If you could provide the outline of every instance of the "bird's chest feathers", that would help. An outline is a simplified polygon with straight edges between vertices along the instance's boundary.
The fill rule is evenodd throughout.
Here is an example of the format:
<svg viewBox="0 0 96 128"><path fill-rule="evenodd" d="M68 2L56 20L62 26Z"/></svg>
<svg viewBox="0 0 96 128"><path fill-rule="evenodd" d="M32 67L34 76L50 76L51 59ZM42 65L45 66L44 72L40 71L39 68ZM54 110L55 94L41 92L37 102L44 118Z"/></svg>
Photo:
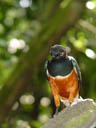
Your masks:
<svg viewBox="0 0 96 128"><path fill-rule="evenodd" d="M66 97L70 95L69 94L70 90L75 89L73 88L77 86L78 88L78 78L74 69L73 69L71 73L65 77L53 77L49 75L49 81L52 88L56 89L57 93L62 96Z"/></svg>

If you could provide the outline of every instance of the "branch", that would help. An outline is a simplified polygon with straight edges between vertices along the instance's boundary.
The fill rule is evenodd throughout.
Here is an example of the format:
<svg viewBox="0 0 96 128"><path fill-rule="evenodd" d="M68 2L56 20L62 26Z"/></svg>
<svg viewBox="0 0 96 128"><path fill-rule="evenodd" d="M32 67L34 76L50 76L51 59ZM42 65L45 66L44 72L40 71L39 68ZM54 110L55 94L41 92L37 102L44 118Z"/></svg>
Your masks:
<svg viewBox="0 0 96 128"><path fill-rule="evenodd" d="M49 122L45 124L42 128L95 128L96 126L96 103L94 103L92 99L87 99L83 100L74 105L71 106L66 108L62 111L56 116L48 121Z"/></svg>
<svg viewBox="0 0 96 128"><path fill-rule="evenodd" d="M79 20L79 25L84 28L85 28L89 31L95 34L96 34L96 27L90 23L86 21L82 20Z"/></svg>

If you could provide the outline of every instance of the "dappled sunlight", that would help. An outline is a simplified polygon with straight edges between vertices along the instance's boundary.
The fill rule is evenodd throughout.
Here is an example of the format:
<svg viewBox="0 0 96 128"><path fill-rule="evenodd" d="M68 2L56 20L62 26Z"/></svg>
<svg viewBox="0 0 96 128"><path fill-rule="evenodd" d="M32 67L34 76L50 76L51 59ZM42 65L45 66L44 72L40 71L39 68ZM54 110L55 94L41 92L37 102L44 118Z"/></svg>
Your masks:
<svg viewBox="0 0 96 128"><path fill-rule="evenodd" d="M87 1L86 3L86 7L89 9L94 9L95 8L95 4L91 1Z"/></svg>
<svg viewBox="0 0 96 128"><path fill-rule="evenodd" d="M17 102L15 102L12 107L12 110L15 111L18 109L19 105L19 103Z"/></svg>
<svg viewBox="0 0 96 128"><path fill-rule="evenodd" d="M32 104L36 101L35 100L34 96L30 95L22 95L20 99L20 103L23 104Z"/></svg>
<svg viewBox="0 0 96 128"><path fill-rule="evenodd" d="M91 49L86 49L85 53L87 57L92 58L90 59L95 59L96 57L96 56L95 52Z"/></svg>
<svg viewBox="0 0 96 128"><path fill-rule="evenodd" d="M43 123L47 122L49 118L48 115L44 114L43 114L39 116L39 121Z"/></svg>
<svg viewBox="0 0 96 128"><path fill-rule="evenodd" d="M45 107L49 106L51 102L49 98L45 97L43 97L40 101L41 105Z"/></svg>
<svg viewBox="0 0 96 128"><path fill-rule="evenodd" d="M16 123L16 128L31 128L28 122L23 120L18 120Z"/></svg>
<svg viewBox="0 0 96 128"><path fill-rule="evenodd" d="M14 63L18 62L18 57L16 56L12 56L11 58L11 62Z"/></svg>
<svg viewBox="0 0 96 128"><path fill-rule="evenodd" d="M32 4L32 0L20 0L20 2L19 2L21 7L26 8L30 7Z"/></svg>
<svg viewBox="0 0 96 128"><path fill-rule="evenodd" d="M14 53L18 50L16 49L24 49L25 45L25 44L24 40L20 40L13 38L15 39L10 40L8 48L8 52L10 53Z"/></svg>

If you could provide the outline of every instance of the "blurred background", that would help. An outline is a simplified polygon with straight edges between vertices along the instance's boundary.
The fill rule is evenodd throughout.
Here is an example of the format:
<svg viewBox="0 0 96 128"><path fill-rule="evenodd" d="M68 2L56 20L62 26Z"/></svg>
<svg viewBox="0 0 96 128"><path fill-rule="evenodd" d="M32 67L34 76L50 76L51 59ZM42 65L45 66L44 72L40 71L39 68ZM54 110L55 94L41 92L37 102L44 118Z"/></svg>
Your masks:
<svg viewBox="0 0 96 128"><path fill-rule="evenodd" d="M55 111L55 107L53 97L50 90L49 85L46 79L45 70L45 61L50 58L49 52L49 48L54 44L60 44L64 46L68 54L75 57L80 67L83 82L82 83L81 96L84 98L93 98L96 102L96 1L94 0L89 1L79 0L45 0L0 0L0 128L39 128L51 118Z"/></svg>

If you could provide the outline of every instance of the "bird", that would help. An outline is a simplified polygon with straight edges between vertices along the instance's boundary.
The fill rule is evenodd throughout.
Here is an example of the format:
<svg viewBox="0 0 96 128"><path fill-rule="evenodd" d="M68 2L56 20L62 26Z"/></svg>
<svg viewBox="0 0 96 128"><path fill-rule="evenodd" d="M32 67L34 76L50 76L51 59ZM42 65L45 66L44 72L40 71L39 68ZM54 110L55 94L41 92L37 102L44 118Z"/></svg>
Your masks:
<svg viewBox="0 0 96 128"><path fill-rule="evenodd" d="M51 89L52 95L53 93L54 101L56 106L56 110L55 115L57 115L59 110L60 105L61 101L66 107L72 104L75 100L76 99L78 99L80 94L80 88L82 84L82 79L80 69L78 64L75 58L71 56L68 56L66 52L66 49L61 45L56 44L56 45L51 46L50 51L51 59L47 60L45 65L47 79L49 83Z"/></svg>

